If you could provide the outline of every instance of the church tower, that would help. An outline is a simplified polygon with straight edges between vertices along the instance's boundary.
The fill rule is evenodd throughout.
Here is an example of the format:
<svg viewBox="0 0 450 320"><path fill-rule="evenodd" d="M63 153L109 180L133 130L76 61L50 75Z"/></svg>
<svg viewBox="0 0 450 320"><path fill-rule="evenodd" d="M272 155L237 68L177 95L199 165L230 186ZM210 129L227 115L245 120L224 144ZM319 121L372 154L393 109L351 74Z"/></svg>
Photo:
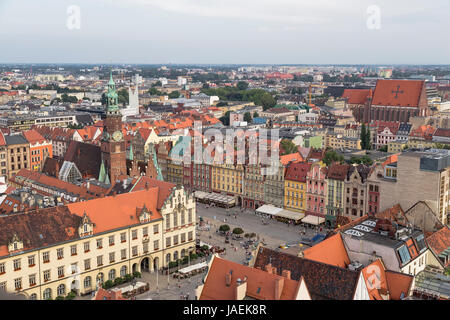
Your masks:
<svg viewBox="0 0 450 320"><path fill-rule="evenodd" d="M108 85L106 115L103 122L103 134L101 143L102 159L102 164L106 173L103 177L99 177L99 181L106 182L115 183L119 176L123 175L127 176L126 163L126 147L124 137L122 131L122 116L118 104L118 96L115 89L115 85L111 72Z"/></svg>

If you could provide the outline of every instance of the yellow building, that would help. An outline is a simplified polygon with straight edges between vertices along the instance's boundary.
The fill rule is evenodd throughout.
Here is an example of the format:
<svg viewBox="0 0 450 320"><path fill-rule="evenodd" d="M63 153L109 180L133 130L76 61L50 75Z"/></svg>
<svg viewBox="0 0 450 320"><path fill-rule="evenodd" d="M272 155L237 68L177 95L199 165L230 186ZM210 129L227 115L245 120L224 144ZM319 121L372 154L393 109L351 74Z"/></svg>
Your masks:
<svg viewBox="0 0 450 320"><path fill-rule="evenodd" d="M299 162L297 163L292 163L287 167L285 176L284 207L285 209L299 212L304 213L307 207L307 198L306 194L307 190L307 174L310 169L311 163Z"/></svg>
<svg viewBox="0 0 450 320"><path fill-rule="evenodd" d="M31 299L54 299L58 296L66 296L71 290L78 294L85 294L95 290L105 281L114 279L136 272L151 271L162 267L187 255L195 249L195 202L192 196L187 194L182 187L175 188L170 184L159 182L155 186L138 191L50 208L1 217L2 227L0 239L0 290L23 295Z"/></svg>
<svg viewBox="0 0 450 320"><path fill-rule="evenodd" d="M238 164L237 165L224 163L226 164L212 164L212 190L215 192L225 193L239 197L243 192L243 182L244 170L242 165Z"/></svg>
<svg viewBox="0 0 450 320"><path fill-rule="evenodd" d="M345 149L356 149L360 150L361 148L361 139L357 138L346 137L341 134L327 132L325 136L325 147L330 147L334 149L344 148Z"/></svg>
<svg viewBox="0 0 450 320"><path fill-rule="evenodd" d="M388 142L388 147L387 151L390 153L397 153L401 152L407 147L408 143L407 141L399 140L396 140Z"/></svg>

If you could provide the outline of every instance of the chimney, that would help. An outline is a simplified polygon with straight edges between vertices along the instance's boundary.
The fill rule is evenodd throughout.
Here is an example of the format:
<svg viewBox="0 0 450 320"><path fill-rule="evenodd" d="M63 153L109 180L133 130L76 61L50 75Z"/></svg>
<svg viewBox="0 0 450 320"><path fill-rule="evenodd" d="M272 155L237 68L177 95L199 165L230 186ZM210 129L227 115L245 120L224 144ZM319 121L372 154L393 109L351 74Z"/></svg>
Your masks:
<svg viewBox="0 0 450 320"><path fill-rule="evenodd" d="M225 282L226 280L226 285L227 287L231 286L231 273L227 273L226 276Z"/></svg>
<svg viewBox="0 0 450 320"><path fill-rule="evenodd" d="M268 273L272 273L273 270L271 264L270 263L266 265L265 268Z"/></svg>
<svg viewBox="0 0 450 320"><path fill-rule="evenodd" d="M90 182L88 181L86 185L86 186L89 191L90 186Z"/></svg>
<svg viewBox="0 0 450 320"><path fill-rule="evenodd" d="M276 279L275 280L275 293L274 300L280 300L281 295L283 286L284 284L284 278L278 278Z"/></svg>
<svg viewBox="0 0 450 320"><path fill-rule="evenodd" d="M288 279L291 279L291 271L289 270L283 270L282 272L282 276Z"/></svg>

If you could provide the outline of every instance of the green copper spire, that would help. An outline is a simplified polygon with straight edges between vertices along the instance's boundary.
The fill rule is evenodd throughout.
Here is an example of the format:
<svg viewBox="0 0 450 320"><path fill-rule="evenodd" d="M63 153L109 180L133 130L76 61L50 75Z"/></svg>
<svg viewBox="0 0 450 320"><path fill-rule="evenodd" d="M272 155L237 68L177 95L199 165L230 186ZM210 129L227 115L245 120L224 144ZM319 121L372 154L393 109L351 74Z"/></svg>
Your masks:
<svg viewBox="0 0 450 320"><path fill-rule="evenodd" d="M118 95L116 92L115 88L115 84L112 77L112 70L110 73L110 80L108 84L108 91L106 95L107 99L107 112L111 112L115 113L119 111L118 102Z"/></svg>
<svg viewBox="0 0 450 320"><path fill-rule="evenodd" d="M102 161L99 174L98 181L103 183L104 181L105 183L105 177L107 177L105 168L103 160Z"/></svg>
<svg viewBox="0 0 450 320"><path fill-rule="evenodd" d="M107 173L106 176L104 183L107 185L111 185L110 181L109 176Z"/></svg>
<svg viewBox="0 0 450 320"><path fill-rule="evenodd" d="M130 141L130 148L129 152L128 157L129 160L133 160L134 159L133 152L132 144Z"/></svg>

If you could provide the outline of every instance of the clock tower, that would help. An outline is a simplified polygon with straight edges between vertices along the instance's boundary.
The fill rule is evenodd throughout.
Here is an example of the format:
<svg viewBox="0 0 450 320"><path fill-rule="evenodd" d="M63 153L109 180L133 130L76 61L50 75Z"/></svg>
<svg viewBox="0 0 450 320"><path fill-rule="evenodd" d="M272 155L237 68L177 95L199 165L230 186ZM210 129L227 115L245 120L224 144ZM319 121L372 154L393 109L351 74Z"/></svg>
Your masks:
<svg viewBox="0 0 450 320"><path fill-rule="evenodd" d="M108 87L108 91L106 95L107 99L106 116L103 121L103 134L101 142L102 162L102 166L104 166L104 174L100 174L99 179L102 183L109 180L112 185L115 183L119 176L127 174L126 165L126 146L122 131L122 116L118 104L118 96L115 90L115 85L111 72ZM109 179L106 178L107 175Z"/></svg>

